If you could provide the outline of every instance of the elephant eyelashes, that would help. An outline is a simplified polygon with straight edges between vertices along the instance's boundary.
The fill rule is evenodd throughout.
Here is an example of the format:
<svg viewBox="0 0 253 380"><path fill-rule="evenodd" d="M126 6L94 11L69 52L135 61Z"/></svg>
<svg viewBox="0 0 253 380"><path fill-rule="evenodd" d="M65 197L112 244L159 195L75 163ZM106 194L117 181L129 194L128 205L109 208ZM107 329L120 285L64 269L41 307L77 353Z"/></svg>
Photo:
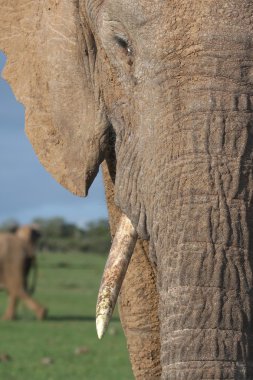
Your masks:
<svg viewBox="0 0 253 380"><path fill-rule="evenodd" d="M132 49L129 44L127 40L121 37L117 36L115 36L115 40L120 47L125 50L125 51L128 55L132 54Z"/></svg>

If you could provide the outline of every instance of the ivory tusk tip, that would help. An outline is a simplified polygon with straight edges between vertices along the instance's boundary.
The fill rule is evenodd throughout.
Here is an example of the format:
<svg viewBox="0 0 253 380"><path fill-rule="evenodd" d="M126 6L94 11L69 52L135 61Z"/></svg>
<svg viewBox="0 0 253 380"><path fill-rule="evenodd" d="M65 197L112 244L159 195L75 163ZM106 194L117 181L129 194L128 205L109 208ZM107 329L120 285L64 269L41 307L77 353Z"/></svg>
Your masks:
<svg viewBox="0 0 253 380"><path fill-rule="evenodd" d="M105 333L109 322L109 320L108 316L104 315L98 315L96 319L96 325L97 335L99 339L101 339Z"/></svg>

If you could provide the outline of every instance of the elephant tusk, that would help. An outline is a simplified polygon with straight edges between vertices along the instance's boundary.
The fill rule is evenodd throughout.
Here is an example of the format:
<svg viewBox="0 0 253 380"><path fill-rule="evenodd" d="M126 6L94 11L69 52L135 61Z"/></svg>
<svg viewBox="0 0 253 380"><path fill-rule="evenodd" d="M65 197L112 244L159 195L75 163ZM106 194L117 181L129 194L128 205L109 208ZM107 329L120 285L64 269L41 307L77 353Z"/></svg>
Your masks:
<svg viewBox="0 0 253 380"><path fill-rule="evenodd" d="M131 222L126 215L122 215L112 245L104 271L99 291L96 310L96 327L98 338L102 338L109 324L118 296L120 290L137 240L137 234Z"/></svg>

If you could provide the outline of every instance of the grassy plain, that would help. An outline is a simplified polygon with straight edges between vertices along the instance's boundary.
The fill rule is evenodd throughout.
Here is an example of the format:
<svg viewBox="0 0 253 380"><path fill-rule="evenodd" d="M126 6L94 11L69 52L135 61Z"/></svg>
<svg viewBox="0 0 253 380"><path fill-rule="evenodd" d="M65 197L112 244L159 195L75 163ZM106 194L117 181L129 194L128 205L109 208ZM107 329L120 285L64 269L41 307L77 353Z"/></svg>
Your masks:
<svg viewBox="0 0 253 380"><path fill-rule="evenodd" d="M101 341L97 341L94 316L97 293L105 261L105 256L86 254L43 254L38 255L39 265L39 272L35 296L42 304L47 306L49 310L47 321L37 322L33 315L20 303L18 313L18 319L13 322L0 321L0 380L133 380L124 337L117 313L115 313L109 332ZM1 291L0 296L0 312L2 316L6 303L6 295ZM9 355L10 360L3 361L5 353ZM45 365L42 361L51 363Z"/></svg>

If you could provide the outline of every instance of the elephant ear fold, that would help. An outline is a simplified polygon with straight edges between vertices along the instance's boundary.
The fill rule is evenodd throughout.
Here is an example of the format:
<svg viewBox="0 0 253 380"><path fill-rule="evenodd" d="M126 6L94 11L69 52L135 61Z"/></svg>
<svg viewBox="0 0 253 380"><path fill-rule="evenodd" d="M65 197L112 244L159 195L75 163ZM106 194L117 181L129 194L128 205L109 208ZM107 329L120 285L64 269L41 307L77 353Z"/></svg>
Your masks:
<svg viewBox="0 0 253 380"><path fill-rule="evenodd" d="M93 37L86 24L83 13L79 9L79 2L74 0L34 0L30 1L18 0L0 0L0 48L7 56L7 64L3 73L4 77L11 85L18 100L25 105L26 114L26 132L41 162L59 183L72 192L78 195L86 195L89 187L96 175L104 154L107 125L98 96L94 91L95 63L95 57L96 51Z"/></svg>

